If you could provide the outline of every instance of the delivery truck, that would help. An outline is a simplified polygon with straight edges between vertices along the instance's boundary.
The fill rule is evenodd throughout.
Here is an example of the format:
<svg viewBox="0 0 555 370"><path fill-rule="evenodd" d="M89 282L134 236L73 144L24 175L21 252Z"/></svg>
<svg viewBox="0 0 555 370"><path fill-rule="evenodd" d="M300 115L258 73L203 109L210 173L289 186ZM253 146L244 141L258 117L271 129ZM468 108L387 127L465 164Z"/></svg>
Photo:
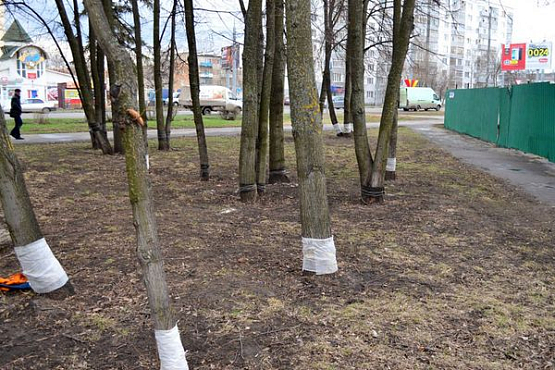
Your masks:
<svg viewBox="0 0 555 370"><path fill-rule="evenodd" d="M405 111L413 110L417 111L423 109L427 111L430 109L440 110L442 105L439 97L434 90L428 87L401 87L400 91L399 108L401 108Z"/></svg>
<svg viewBox="0 0 555 370"><path fill-rule="evenodd" d="M234 120L242 111L242 101L233 96L231 90L223 86L207 85L201 85L199 95L201 110L203 115L210 114L215 111L220 113L224 119ZM190 86L182 86L179 98L179 105L187 109L192 109L192 101L191 97Z"/></svg>

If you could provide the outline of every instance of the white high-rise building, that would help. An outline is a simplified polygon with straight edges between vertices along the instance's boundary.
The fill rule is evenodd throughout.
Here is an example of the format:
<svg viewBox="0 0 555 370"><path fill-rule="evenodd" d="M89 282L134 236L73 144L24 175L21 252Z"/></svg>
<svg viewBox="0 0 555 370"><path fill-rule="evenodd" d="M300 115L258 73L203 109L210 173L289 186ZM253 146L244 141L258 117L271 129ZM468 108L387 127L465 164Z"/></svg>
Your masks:
<svg viewBox="0 0 555 370"><path fill-rule="evenodd" d="M499 1L487 0L451 0L439 6L432 0L423 1L415 16L415 37L407 58L406 77L420 80L420 85L432 87L442 95L447 88L478 87L497 85L500 73L500 61L501 45L511 41L513 24L513 10Z"/></svg>

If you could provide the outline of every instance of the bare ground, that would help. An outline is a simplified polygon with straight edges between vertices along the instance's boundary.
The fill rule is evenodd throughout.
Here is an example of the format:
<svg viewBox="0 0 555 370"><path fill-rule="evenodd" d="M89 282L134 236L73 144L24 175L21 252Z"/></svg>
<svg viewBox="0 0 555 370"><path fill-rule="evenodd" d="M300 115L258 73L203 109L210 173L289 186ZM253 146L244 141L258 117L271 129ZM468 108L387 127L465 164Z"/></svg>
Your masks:
<svg viewBox="0 0 555 370"><path fill-rule="evenodd" d="M265 196L255 205L241 204L236 193L239 138L209 138L213 180L207 183L198 180L196 139L173 140L174 152L151 152L151 171L160 235L166 259L167 277L191 369L551 369L555 367L554 275L555 263L554 210L537 203L517 189L460 162L405 128L401 133L397 181L388 184L385 204L367 207L358 202L359 189L352 140L326 136L329 199L340 270L333 276L316 277L302 274L299 218L293 147L289 139L286 144L293 184L269 185ZM78 294L60 302L28 293L0 294L0 369L153 369L159 367L145 292L139 274L123 158L102 156L84 144L18 146L17 151L26 169L26 179L42 229L53 250L70 275ZM0 251L0 276L6 276L20 269L10 248Z"/></svg>

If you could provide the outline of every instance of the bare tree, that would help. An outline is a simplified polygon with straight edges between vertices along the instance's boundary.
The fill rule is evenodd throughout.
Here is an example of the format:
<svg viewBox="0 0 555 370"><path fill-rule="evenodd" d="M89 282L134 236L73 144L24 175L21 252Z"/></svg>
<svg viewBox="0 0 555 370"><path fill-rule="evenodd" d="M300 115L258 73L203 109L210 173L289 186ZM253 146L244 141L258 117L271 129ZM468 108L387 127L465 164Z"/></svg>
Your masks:
<svg viewBox="0 0 555 370"><path fill-rule="evenodd" d="M135 78L129 78L128 71L133 69L133 62L130 56L115 38L112 29L105 27L107 19L100 0L85 0L85 5L99 42L106 54L107 59L113 62L116 80L111 91L113 109L119 110L122 120L121 125L124 132L124 140L129 191L137 237L137 255L142 268L143 278L148 295L162 369L173 369L184 370L188 368L176 321L170 301L163 265L163 259L158 234L147 170L147 149L142 127L144 123L137 110L137 82Z"/></svg>
<svg viewBox="0 0 555 370"><path fill-rule="evenodd" d="M155 92L155 100L156 122L158 138L158 149L166 151L170 150L164 119L164 113L162 96L163 92L163 88L161 70L161 51L160 28L160 0L153 0L153 56L154 68L153 68Z"/></svg>
<svg viewBox="0 0 555 370"><path fill-rule="evenodd" d="M337 271L337 264L335 256L335 248L331 231L326 184L324 150L322 135L322 119L318 105L318 97L314 73L310 17L311 13L310 2L305 0L287 0L286 9L288 51L287 53L289 86L290 86L292 127L296 153L300 200L300 209L303 243L303 270L315 272L317 274L329 274Z"/></svg>
<svg viewBox="0 0 555 370"><path fill-rule="evenodd" d="M257 155L256 160L257 186L258 196L264 192L266 182L268 161L269 131L268 125L269 119L269 115L270 99L275 47L275 5L274 0L266 0L266 41L260 103L259 122L259 129L257 143Z"/></svg>
<svg viewBox="0 0 555 370"><path fill-rule="evenodd" d="M269 184L275 183L290 182L286 173L285 162L283 120L284 86L285 66L286 62L284 38L284 0L274 0L275 4L274 59L271 88L269 119L270 124L269 141Z"/></svg>
<svg viewBox="0 0 555 370"><path fill-rule="evenodd" d="M262 6L262 0L250 0L246 13L245 30L245 39L243 55L243 110L241 136L241 143L239 165L239 191L242 202L248 202L255 201L257 196L256 179L256 147L259 123L258 119L259 113L259 93L257 61L260 52L259 45L259 38L261 30Z"/></svg>
<svg viewBox="0 0 555 370"><path fill-rule="evenodd" d="M414 15L415 0L394 0L393 19L393 46L392 61L387 86L375 156L373 159L368 141L365 121L363 88L364 84L364 73L362 61L364 57L363 26L363 20L359 17L364 5L355 0L349 0L349 36L351 40L349 57L353 60L351 77L353 82L353 98L350 106L353 112L355 143L355 149L359 170L361 186L361 197L363 202L370 203L383 201L386 164L391 136L394 125L394 118L397 107L397 103L400 85L400 79L407 52L414 20Z"/></svg>
<svg viewBox="0 0 555 370"><path fill-rule="evenodd" d="M171 123L173 119L174 115L174 109L177 110L177 107L174 107L173 97L174 77L175 64L176 54L176 41L175 43L176 25L177 0L173 0L173 4L172 11L170 16L171 20L170 37L169 64L169 68L170 72L168 82L168 103L165 127L165 131L167 144L169 150L170 145Z"/></svg>
<svg viewBox="0 0 555 370"><path fill-rule="evenodd" d="M81 29L79 17L78 3L74 0L74 21L77 35L75 35L72 27L63 2L62 0L55 0L66 37L68 41L72 54L76 73L79 83L79 92L89 127L91 137L101 149L104 154L113 154L112 148L106 137L102 134L100 125L96 120L93 101L92 89L90 83L90 76L85 58L81 33Z"/></svg>
<svg viewBox="0 0 555 370"><path fill-rule="evenodd" d="M201 180L208 181L210 176L210 169L208 152L202 115L199 96L200 90L200 83L197 52L194 24L193 0L184 0L185 21L187 36L189 51L188 59L189 69L189 76L191 95L195 125L197 136L200 164L200 172Z"/></svg>

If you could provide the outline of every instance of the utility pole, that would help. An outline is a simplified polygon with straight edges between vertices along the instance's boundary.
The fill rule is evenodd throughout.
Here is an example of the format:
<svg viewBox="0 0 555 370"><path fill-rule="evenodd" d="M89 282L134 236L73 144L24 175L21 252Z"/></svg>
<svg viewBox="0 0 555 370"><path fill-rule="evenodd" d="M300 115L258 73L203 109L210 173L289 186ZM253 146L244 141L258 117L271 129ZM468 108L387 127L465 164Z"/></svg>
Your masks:
<svg viewBox="0 0 555 370"><path fill-rule="evenodd" d="M488 23L488 42L487 46L486 65L486 82L485 84L487 88L489 86L490 68L490 63L491 41L491 37L492 15L492 8L493 7L489 6Z"/></svg>

